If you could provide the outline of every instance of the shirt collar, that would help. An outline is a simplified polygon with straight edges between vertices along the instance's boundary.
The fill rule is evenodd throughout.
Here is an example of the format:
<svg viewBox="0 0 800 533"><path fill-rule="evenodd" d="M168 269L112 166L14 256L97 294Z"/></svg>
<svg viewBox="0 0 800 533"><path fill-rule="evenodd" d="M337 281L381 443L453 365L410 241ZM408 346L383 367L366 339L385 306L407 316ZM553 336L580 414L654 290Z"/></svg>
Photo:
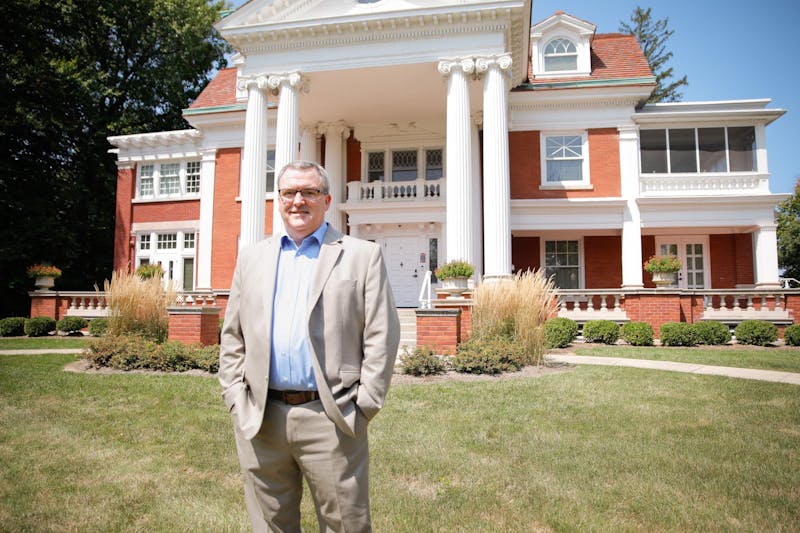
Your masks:
<svg viewBox="0 0 800 533"><path fill-rule="evenodd" d="M295 244L293 239L289 236L285 229L282 231L281 238L281 249L294 248L299 249L306 243L312 244L308 239L312 239L316 240L316 246L321 246L328 228L328 223L324 220L323 223L311 234L304 238L299 247Z"/></svg>

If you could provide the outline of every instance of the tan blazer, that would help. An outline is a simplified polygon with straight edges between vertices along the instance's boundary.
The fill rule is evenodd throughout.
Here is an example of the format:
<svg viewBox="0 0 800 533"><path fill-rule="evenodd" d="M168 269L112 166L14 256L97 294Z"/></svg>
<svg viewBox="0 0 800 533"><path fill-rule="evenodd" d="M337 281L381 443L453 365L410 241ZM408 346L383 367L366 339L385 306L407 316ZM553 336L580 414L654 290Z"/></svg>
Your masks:
<svg viewBox="0 0 800 533"><path fill-rule="evenodd" d="M371 420L383 405L392 374L400 336L400 325L380 247L374 243L345 236L329 226L324 239L310 290L308 327L314 370L321 400L327 415L346 435L355 435L356 405L367 420ZM268 387L274 288L280 247L280 237L276 236L241 250L234 274L221 335L219 379L226 404L233 413L245 438L252 439L259 431L264 415Z"/></svg>

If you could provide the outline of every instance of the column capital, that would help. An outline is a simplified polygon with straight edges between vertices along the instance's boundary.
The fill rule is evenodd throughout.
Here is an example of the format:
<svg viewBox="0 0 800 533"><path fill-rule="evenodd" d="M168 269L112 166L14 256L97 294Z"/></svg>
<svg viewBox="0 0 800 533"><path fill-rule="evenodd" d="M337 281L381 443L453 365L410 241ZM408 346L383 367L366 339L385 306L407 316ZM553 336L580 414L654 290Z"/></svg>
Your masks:
<svg viewBox="0 0 800 533"><path fill-rule="evenodd" d="M472 74L475 70L475 60L471 57L465 57L461 58L444 58L439 61L437 68L439 73L445 76L449 76L454 70L460 70L466 74Z"/></svg>
<svg viewBox="0 0 800 533"><path fill-rule="evenodd" d="M617 129L620 136L620 140L634 140L638 139L638 134L639 128L634 124L617 125Z"/></svg>
<svg viewBox="0 0 800 533"><path fill-rule="evenodd" d="M513 63L512 58L510 54L503 54L499 55L493 55L483 56L475 58L475 64L477 73L482 74L486 72L491 68L496 68L509 74Z"/></svg>
<svg viewBox="0 0 800 533"><path fill-rule="evenodd" d="M761 232L776 232L778 227L777 223L771 223L767 222L769 223L763 223L758 225L758 230Z"/></svg>
<svg viewBox="0 0 800 533"><path fill-rule="evenodd" d="M207 148L200 151L202 161L215 162L216 160L217 148Z"/></svg>
<svg viewBox="0 0 800 533"><path fill-rule="evenodd" d="M260 90L269 92L274 95L277 94L281 86L285 85L297 90L301 90L306 93L309 91L309 86L308 79L301 75L299 71L281 73L264 73L246 76L239 76L237 80L237 85L240 90L248 90L253 87L257 87Z"/></svg>
<svg viewBox="0 0 800 533"><path fill-rule="evenodd" d="M342 120L338 121L330 122L321 122L317 124L317 132L328 136L339 135L346 139L345 133L349 138L350 126Z"/></svg>
<svg viewBox="0 0 800 533"><path fill-rule="evenodd" d="M117 167L118 170L131 170L135 168L136 164L135 162L131 161L119 161L118 159L115 163Z"/></svg>

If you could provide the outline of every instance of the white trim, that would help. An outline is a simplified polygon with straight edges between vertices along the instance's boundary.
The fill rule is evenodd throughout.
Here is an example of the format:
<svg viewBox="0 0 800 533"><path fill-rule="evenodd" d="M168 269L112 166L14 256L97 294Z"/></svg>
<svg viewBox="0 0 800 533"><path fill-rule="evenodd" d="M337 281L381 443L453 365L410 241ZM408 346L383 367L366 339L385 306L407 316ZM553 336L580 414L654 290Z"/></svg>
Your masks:
<svg viewBox="0 0 800 533"><path fill-rule="evenodd" d="M581 290L585 288L585 257L584 236L583 234L571 236L567 234L551 235L545 234L539 234L540 258L540 267L545 273L547 268L545 246L548 241L578 241L578 282L579 286L574 289Z"/></svg>
<svg viewBox="0 0 800 533"><path fill-rule="evenodd" d="M703 265L704 287L691 289L693 290L706 289L712 289L711 282L710 240L708 234L690 236L684 235L657 235L655 238L655 255L661 255L660 248L662 244L677 244L677 256L681 262L682 266L678 279L678 288L684 289L688 289L686 257L685 248L687 244L701 244L703 248Z"/></svg>
<svg viewBox="0 0 800 533"><path fill-rule="evenodd" d="M540 168L541 174L540 189L592 189L591 179L590 178L589 149L588 130L583 130L579 131L540 131ZM552 137L580 137L581 139L582 179L579 181L548 181L547 176L547 138Z"/></svg>

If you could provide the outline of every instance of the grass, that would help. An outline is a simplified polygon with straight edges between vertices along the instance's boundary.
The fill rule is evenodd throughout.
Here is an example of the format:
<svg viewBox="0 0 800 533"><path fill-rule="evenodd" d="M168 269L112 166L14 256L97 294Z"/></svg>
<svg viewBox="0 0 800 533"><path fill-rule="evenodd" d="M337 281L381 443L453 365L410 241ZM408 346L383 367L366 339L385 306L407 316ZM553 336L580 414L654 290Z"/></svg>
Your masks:
<svg viewBox="0 0 800 533"><path fill-rule="evenodd" d="M0 350L15 350L30 349L34 350L45 349L56 349L85 348L92 337L66 336L50 336L46 337L12 337L0 338Z"/></svg>
<svg viewBox="0 0 800 533"><path fill-rule="evenodd" d="M800 522L800 388L791 385L635 369L588 366L543 377L502 381L394 386L384 410L370 426L373 522L376 531L645 531L794 530ZM230 423L215 379L183 376L69 374L61 368L75 357L67 355L0 356L0 529L11 531L248 531ZM308 496L303 503L303 528L311 532L318 528Z"/></svg>
<svg viewBox="0 0 800 533"><path fill-rule="evenodd" d="M796 372L800 372L800 348L779 348L741 347L731 346L712 348L695 347L691 348L669 347L637 347L629 346L573 345L574 351L577 355L639 359L659 360L677 362L695 363L707 365Z"/></svg>

